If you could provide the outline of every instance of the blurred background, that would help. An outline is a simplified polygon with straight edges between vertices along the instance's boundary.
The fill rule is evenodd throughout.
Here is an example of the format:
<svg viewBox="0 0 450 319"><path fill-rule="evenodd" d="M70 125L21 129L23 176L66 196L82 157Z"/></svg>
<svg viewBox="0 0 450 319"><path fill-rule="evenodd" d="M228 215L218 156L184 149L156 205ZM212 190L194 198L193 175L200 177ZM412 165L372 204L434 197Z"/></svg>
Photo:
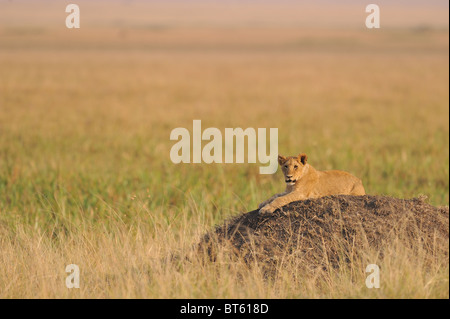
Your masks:
<svg viewBox="0 0 450 319"><path fill-rule="evenodd" d="M279 152L287 155L306 152L312 165L319 169L340 169L349 171L362 178L369 193L408 197L426 193L435 204L448 204L448 1L377 1L381 15L381 29L366 29L366 3L359 1L252 1L76 1L80 8L81 29L67 29L65 25L67 1L10 1L0 0L0 173L1 209L21 218L33 220L48 203L41 198L72 198L67 204L72 216L99 209L99 198L121 209L129 210L131 197L141 194L150 209L167 212L185 207L190 200L203 205L205 210L222 206L226 215L249 209L284 187L279 175L259 175L259 164L227 165L221 164L173 165L168 154L174 142L169 140L171 129L178 127L191 128L193 119L201 119L203 128L210 127L277 127L279 131Z"/></svg>
<svg viewBox="0 0 450 319"><path fill-rule="evenodd" d="M81 8L84 27L132 28L137 27L157 28L180 27L302 27L315 28L351 28L364 29L365 8L368 4L375 3L382 9L382 26L386 28L417 27L448 28L448 1L442 0L383 0L373 1L343 0L338 2L331 0L283 0L279 1L263 0L233 0L229 1L209 0L170 0L166 1L156 0L121 0L103 1L99 0L61 1L2 0L1 20L3 26L36 27L52 27L61 28L65 17L61 15L61 9L72 3L78 4Z"/></svg>

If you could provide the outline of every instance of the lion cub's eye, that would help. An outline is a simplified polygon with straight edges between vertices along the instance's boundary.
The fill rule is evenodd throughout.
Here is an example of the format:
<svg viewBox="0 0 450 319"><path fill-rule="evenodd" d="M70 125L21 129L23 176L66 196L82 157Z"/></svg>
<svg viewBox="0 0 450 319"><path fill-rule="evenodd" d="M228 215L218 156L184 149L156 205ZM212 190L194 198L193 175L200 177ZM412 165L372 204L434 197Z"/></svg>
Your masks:
<svg viewBox="0 0 450 319"><path fill-rule="evenodd" d="M288 166L286 165L283 167L288 168Z"/></svg>
<svg viewBox="0 0 450 319"><path fill-rule="evenodd" d="M294 169L297 169L299 167L296 165L295 164Z"/></svg>

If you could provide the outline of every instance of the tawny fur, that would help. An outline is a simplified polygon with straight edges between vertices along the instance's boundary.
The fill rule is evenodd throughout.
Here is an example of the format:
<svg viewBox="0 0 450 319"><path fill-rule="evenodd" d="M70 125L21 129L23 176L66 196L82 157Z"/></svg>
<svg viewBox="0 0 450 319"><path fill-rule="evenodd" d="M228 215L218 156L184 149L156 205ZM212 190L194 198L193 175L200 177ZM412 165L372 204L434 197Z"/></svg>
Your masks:
<svg viewBox="0 0 450 319"><path fill-rule="evenodd" d="M365 190L361 180L349 173L342 171L335 170L327 171L319 171L307 163L307 158L306 154L300 154L297 156L292 156L286 157L279 155L278 160L284 175L286 184L286 188L285 192L275 195L259 205L260 213L271 213L280 208L294 201L303 200L311 198L317 198L332 195L365 195Z"/></svg>

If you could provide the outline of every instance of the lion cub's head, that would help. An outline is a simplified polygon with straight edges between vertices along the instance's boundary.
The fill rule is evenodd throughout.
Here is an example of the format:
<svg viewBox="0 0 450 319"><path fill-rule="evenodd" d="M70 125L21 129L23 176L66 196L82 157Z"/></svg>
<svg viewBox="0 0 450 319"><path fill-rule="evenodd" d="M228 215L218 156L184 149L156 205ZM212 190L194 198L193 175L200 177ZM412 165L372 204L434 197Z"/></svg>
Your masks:
<svg viewBox="0 0 450 319"><path fill-rule="evenodd" d="M307 154L300 154L297 156L291 156L285 157L281 155L278 156L278 161L282 169L285 179L286 184L290 185L294 185L301 176L306 165L307 159Z"/></svg>

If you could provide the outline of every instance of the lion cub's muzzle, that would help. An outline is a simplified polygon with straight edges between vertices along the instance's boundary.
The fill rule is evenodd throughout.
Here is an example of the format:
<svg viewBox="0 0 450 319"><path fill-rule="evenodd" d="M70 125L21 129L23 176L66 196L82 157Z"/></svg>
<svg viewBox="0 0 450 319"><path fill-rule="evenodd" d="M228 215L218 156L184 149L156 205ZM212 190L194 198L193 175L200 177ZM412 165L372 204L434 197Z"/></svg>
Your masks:
<svg viewBox="0 0 450 319"><path fill-rule="evenodd" d="M290 176L286 176L285 181L287 184L293 184L297 181L296 179L292 179L292 177Z"/></svg>

